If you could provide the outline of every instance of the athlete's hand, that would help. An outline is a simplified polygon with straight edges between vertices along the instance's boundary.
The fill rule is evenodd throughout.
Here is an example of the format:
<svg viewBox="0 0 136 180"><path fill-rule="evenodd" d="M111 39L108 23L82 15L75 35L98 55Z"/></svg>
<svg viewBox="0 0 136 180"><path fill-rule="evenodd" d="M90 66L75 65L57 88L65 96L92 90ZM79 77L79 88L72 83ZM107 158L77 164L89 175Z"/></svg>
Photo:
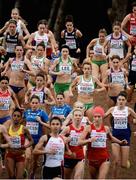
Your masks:
<svg viewBox="0 0 136 180"><path fill-rule="evenodd" d="M25 105L29 104L29 101L27 100L26 99L24 103Z"/></svg>
<svg viewBox="0 0 136 180"><path fill-rule="evenodd" d="M121 141L121 144L125 144L124 145L128 144L128 141L125 139Z"/></svg>
<svg viewBox="0 0 136 180"><path fill-rule="evenodd" d="M50 149L45 151L46 154L55 155L57 151L55 150L57 149Z"/></svg>
<svg viewBox="0 0 136 180"><path fill-rule="evenodd" d="M134 41L134 37L131 35L128 36L128 37L130 41Z"/></svg>
<svg viewBox="0 0 136 180"><path fill-rule="evenodd" d="M79 47L76 51L76 53L80 53L81 51L81 49Z"/></svg>
<svg viewBox="0 0 136 180"><path fill-rule="evenodd" d="M60 73L59 71L57 75L61 76L65 74L63 71L60 71Z"/></svg>
<svg viewBox="0 0 136 180"><path fill-rule="evenodd" d="M21 145L21 149L24 150L26 149L25 145Z"/></svg>
<svg viewBox="0 0 136 180"><path fill-rule="evenodd" d="M69 97L73 97L73 93L71 92L69 92Z"/></svg>
<svg viewBox="0 0 136 180"><path fill-rule="evenodd" d="M89 137L88 142L95 142L97 139L97 137L95 136L90 138Z"/></svg>
<svg viewBox="0 0 136 180"><path fill-rule="evenodd" d="M7 73L4 71L2 73L1 71L1 76L3 76Z"/></svg>
<svg viewBox="0 0 136 180"><path fill-rule="evenodd" d="M41 117L37 116L36 115L36 119L40 124L42 122Z"/></svg>
<svg viewBox="0 0 136 180"><path fill-rule="evenodd" d="M75 153L70 150L68 151L68 155L72 157L72 158L76 158L76 153Z"/></svg>
<svg viewBox="0 0 136 180"><path fill-rule="evenodd" d="M28 71L23 68L21 69L20 70L20 71L26 73Z"/></svg>
<svg viewBox="0 0 136 180"><path fill-rule="evenodd" d="M4 106L4 102L0 102L0 106Z"/></svg>
<svg viewBox="0 0 136 180"><path fill-rule="evenodd" d="M26 110L25 109L24 107L20 106L17 107L22 111Z"/></svg>
<svg viewBox="0 0 136 180"><path fill-rule="evenodd" d="M134 132L134 136L136 136L136 132Z"/></svg>
<svg viewBox="0 0 136 180"><path fill-rule="evenodd" d="M69 136L67 137L66 137L65 141L66 139L66 143L69 143L71 141L71 137Z"/></svg>

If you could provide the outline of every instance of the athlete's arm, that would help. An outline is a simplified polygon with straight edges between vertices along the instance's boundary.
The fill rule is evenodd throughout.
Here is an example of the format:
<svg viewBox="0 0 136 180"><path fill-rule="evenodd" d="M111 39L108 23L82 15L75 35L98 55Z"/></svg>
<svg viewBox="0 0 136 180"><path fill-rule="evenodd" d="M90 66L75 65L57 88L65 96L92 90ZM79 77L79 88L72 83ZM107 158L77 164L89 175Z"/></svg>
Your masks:
<svg viewBox="0 0 136 180"><path fill-rule="evenodd" d="M47 135L43 135L39 140L39 141L36 145L33 151L33 154L39 155L43 155L43 154L47 153L45 149L44 150L44 145L47 141Z"/></svg>
<svg viewBox="0 0 136 180"><path fill-rule="evenodd" d="M24 147L25 149L33 145L34 142L32 137L29 131L25 126L24 128L24 132L25 136L29 141L30 142L26 145L24 145Z"/></svg>
<svg viewBox="0 0 136 180"><path fill-rule="evenodd" d="M127 24L130 20L130 14L129 14L126 16L125 17L122 22L121 25L121 29L124 34L129 38L132 37L126 32L125 28L126 29Z"/></svg>
<svg viewBox="0 0 136 180"><path fill-rule="evenodd" d="M45 87L44 90L45 94L47 94L48 100L44 100L45 104L51 105L55 105L55 100L50 90L51 89L49 89Z"/></svg>
<svg viewBox="0 0 136 180"><path fill-rule="evenodd" d="M34 40L35 34L36 33L33 33L30 35L25 47L27 48L25 49L35 49L35 46L32 46L32 41Z"/></svg>
<svg viewBox="0 0 136 180"><path fill-rule="evenodd" d="M20 36L18 37L20 42L21 42L21 43L24 49L25 47L25 42L22 35L18 35Z"/></svg>
<svg viewBox="0 0 136 180"><path fill-rule="evenodd" d="M94 39L87 45L86 50L86 56L88 59L89 55L90 49L95 45L97 40L95 39Z"/></svg>
<svg viewBox="0 0 136 180"><path fill-rule="evenodd" d="M22 29L25 34L26 35L22 38L25 40L27 40L30 36L30 34L25 24L21 21L21 23Z"/></svg>
<svg viewBox="0 0 136 180"><path fill-rule="evenodd" d="M108 111L104 114L104 118L105 118L110 115L112 114L114 107L111 107L111 108L107 110Z"/></svg>
<svg viewBox="0 0 136 180"><path fill-rule="evenodd" d="M136 119L136 114L134 110L132 108L128 107L129 114L134 118Z"/></svg>
<svg viewBox="0 0 136 180"><path fill-rule="evenodd" d="M121 140L118 139L112 135L108 126L105 126L106 131L109 138L112 142L120 144L127 144L128 143L126 139L125 141L125 139L121 141Z"/></svg>
<svg viewBox="0 0 136 180"><path fill-rule="evenodd" d="M83 146L89 143L93 142L98 138L96 137L91 137L87 139L86 140L87 135L91 132L91 128L90 125L87 125L81 134L78 141L78 145L82 145Z"/></svg>

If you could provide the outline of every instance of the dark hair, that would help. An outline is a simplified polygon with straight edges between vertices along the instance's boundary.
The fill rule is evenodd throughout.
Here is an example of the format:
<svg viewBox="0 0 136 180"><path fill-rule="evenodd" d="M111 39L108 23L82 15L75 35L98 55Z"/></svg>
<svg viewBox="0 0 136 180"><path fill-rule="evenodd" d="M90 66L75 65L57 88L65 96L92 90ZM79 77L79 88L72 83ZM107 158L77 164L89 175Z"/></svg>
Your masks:
<svg viewBox="0 0 136 180"><path fill-rule="evenodd" d="M92 67L91 63L87 62L84 62L82 66L86 65L90 65L88 66Z"/></svg>
<svg viewBox="0 0 136 180"><path fill-rule="evenodd" d="M57 92L56 97L59 95L62 95L64 99L64 96L65 98L64 93L60 93L62 92L58 93Z"/></svg>
<svg viewBox="0 0 136 180"><path fill-rule="evenodd" d="M69 49L67 50L71 50L68 48L70 47L65 44L64 43L61 47L61 51L63 48Z"/></svg>
<svg viewBox="0 0 136 180"><path fill-rule="evenodd" d="M65 18L65 23L69 22L73 22L71 23L75 22L73 20L73 16L71 15L67 15Z"/></svg>
<svg viewBox="0 0 136 180"><path fill-rule="evenodd" d="M21 46L24 51L24 49L22 43L21 42L15 45L15 50L16 48L16 47Z"/></svg>
<svg viewBox="0 0 136 180"><path fill-rule="evenodd" d="M9 22L9 24L13 23L14 24L17 26L17 21L13 19L10 19Z"/></svg>
<svg viewBox="0 0 136 180"><path fill-rule="evenodd" d="M30 99L30 103L33 99L37 99L40 103L40 98L36 95L32 95Z"/></svg>
<svg viewBox="0 0 136 180"><path fill-rule="evenodd" d="M131 5L132 9L134 7L136 7L136 2L133 2Z"/></svg>
<svg viewBox="0 0 136 180"><path fill-rule="evenodd" d="M121 28L121 22L119 21L115 21L114 23L113 21L112 27L116 26L120 26Z"/></svg>
<svg viewBox="0 0 136 180"><path fill-rule="evenodd" d="M48 23L46 19L42 19L38 21L37 26L37 28L40 24L44 24L45 26L49 24Z"/></svg>
<svg viewBox="0 0 136 180"><path fill-rule="evenodd" d="M45 45L43 41L41 42L36 46L39 47L39 46L43 47L44 51L45 49Z"/></svg>
<svg viewBox="0 0 136 180"><path fill-rule="evenodd" d="M44 74L39 73L35 75L37 76L35 77L42 77L44 80L45 78Z"/></svg>
<svg viewBox="0 0 136 180"><path fill-rule="evenodd" d="M118 59L120 61L121 60L120 56L116 55L114 55L111 57L111 61L113 61L113 59Z"/></svg>
<svg viewBox="0 0 136 180"><path fill-rule="evenodd" d="M13 112L12 115L16 112L19 112L21 115L22 117L22 110L21 110L17 107L16 107Z"/></svg>
<svg viewBox="0 0 136 180"><path fill-rule="evenodd" d="M121 96L125 97L126 100L127 98L127 92L125 91L120 91L120 94L119 92L118 97Z"/></svg>
<svg viewBox="0 0 136 180"><path fill-rule="evenodd" d="M62 121L59 117L55 116L51 118L50 120L50 124L53 123L51 122L55 120L59 121L61 126L62 126Z"/></svg>
<svg viewBox="0 0 136 180"><path fill-rule="evenodd" d="M0 82L3 80L5 80L9 82L9 80L8 76L1 76L0 78Z"/></svg>

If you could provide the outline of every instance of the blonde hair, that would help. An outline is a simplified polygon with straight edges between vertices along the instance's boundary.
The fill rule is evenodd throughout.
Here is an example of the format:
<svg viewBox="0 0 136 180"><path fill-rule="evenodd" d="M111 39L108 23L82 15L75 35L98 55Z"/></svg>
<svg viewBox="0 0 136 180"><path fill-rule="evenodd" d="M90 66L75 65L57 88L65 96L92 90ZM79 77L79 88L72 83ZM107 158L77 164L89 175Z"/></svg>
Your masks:
<svg viewBox="0 0 136 180"><path fill-rule="evenodd" d="M105 28L104 28L99 30L99 34L102 33L104 33L106 37L107 33L107 32Z"/></svg>
<svg viewBox="0 0 136 180"><path fill-rule="evenodd" d="M82 113L83 116L83 110L82 110L78 108L74 108L72 112L72 114L73 116L75 112L78 111Z"/></svg>
<svg viewBox="0 0 136 180"><path fill-rule="evenodd" d="M82 104L83 108L84 110L85 108L84 104L80 101L76 101L73 105L74 108L78 109L76 106L80 104L81 106Z"/></svg>
<svg viewBox="0 0 136 180"><path fill-rule="evenodd" d="M18 13L18 17L25 25L29 25L28 24L26 21L26 20L23 19L20 15L20 10L19 9L15 7L15 9L14 7L11 11L12 14L13 11L17 11Z"/></svg>

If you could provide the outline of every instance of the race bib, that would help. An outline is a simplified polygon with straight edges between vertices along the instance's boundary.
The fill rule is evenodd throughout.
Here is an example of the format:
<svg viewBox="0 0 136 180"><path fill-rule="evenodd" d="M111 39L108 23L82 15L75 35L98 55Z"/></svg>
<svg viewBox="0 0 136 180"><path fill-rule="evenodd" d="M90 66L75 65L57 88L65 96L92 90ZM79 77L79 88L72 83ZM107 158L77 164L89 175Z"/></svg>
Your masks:
<svg viewBox="0 0 136 180"><path fill-rule="evenodd" d="M131 69L132 71L136 71L136 59L132 61Z"/></svg>
<svg viewBox="0 0 136 180"><path fill-rule="evenodd" d="M127 129L127 125L128 123L127 118L114 118L114 129Z"/></svg>
<svg viewBox="0 0 136 180"><path fill-rule="evenodd" d="M11 147L14 148L21 148L21 140L20 136L12 136L11 139Z"/></svg>
<svg viewBox="0 0 136 180"><path fill-rule="evenodd" d="M69 46L70 49L76 49L77 48L75 39L67 39L66 41L66 45Z"/></svg>
<svg viewBox="0 0 136 180"><path fill-rule="evenodd" d="M88 93L93 93L94 89L94 86L86 83L82 83L79 85L79 89L80 93L85 93L90 94Z"/></svg>
<svg viewBox="0 0 136 180"><path fill-rule="evenodd" d="M70 65L62 65L64 64L60 65L60 66L59 70L67 74L71 74L72 68Z"/></svg>
<svg viewBox="0 0 136 180"><path fill-rule="evenodd" d="M124 73L120 72L116 72L118 73L112 73L112 83L115 83L123 85L125 84L124 77Z"/></svg>
<svg viewBox="0 0 136 180"><path fill-rule="evenodd" d="M97 137L97 139L93 142L91 143L91 147L98 148L106 148L106 140L107 138L106 133L98 132L94 131L94 133L92 130L91 137Z"/></svg>
<svg viewBox="0 0 136 180"><path fill-rule="evenodd" d="M70 144L72 146L78 146L78 143L79 133L74 132L76 131L71 131L70 135L71 139Z"/></svg>
<svg viewBox="0 0 136 180"><path fill-rule="evenodd" d="M7 47L6 51L9 53L14 53L15 52L15 48L16 44L8 43L6 43L6 47Z"/></svg>
<svg viewBox="0 0 136 180"><path fill-rule="evenodd" d="M23 69L24 63L19 63L13 62L11 65L12 72L13 71L19 71Z"/></svg>
<svg viewBox="0 0 136 180"><path fill-rule="evenodd" d="M38 133L39 127L39 123L37 122L27 122L26 127L28 128L31 135L37 135Z"/></svg>
<svg viewBox="0 0 136 180"><path fill-rule="evenodd" d="M136 25L131 25L130 28L130 34L132 35L136 35Z"/></svg>
<svg viewBox="0 0 136 180"><path fill-rule="evenodd" d="M6 98L2 97L4 98L0 98L0 102L4 103L3 104L3 106L0 106L0 110L9 110L11 101L12 100L8 97Z"/></svg>

